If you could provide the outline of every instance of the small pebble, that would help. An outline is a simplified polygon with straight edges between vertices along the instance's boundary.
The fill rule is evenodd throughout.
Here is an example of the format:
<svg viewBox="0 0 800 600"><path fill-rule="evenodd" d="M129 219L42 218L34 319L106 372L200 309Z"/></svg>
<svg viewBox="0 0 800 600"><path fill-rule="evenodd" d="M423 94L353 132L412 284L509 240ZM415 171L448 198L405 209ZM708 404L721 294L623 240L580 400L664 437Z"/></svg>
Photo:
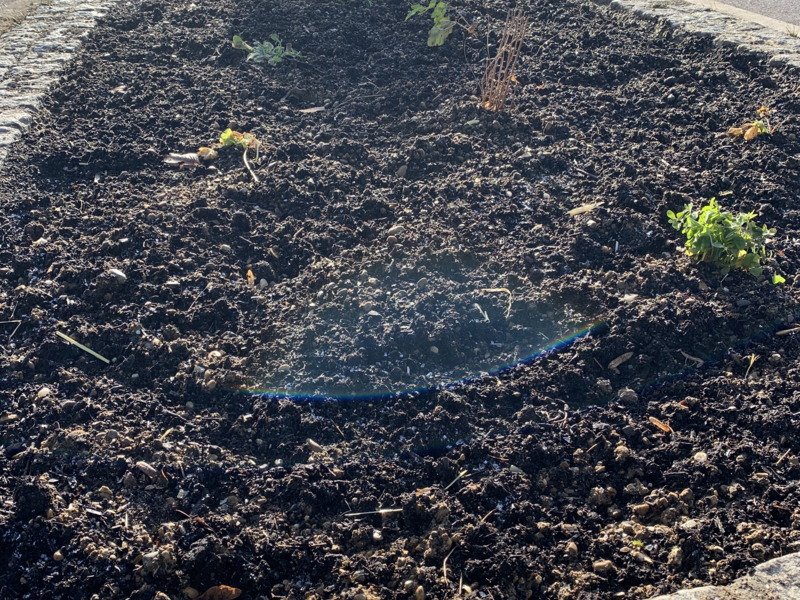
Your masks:
<svg viewBox="0 0 800 600"><path fill-rule="evenodd" d="M403 178L406 176L408 168L407 165L402 165L397 171L397 176Z"/></svg>
<svg viewBox="0 0 800 600"><path fill-rule="evenodd" d="M200 595L198 590L192 587L187 587L182 590L185 596L190 600L194 600Z"/></svg>
<svg viewBox="0 0 800 600"><path fill-rule="evenodd" d="M416 289L420 291L424 291L428 286L429 281L427 278L423 277L416 283Z"/></svg>
<svg viewBox="0 0 800 600"><path fill-rule="evenodd" d="M708 455L704 452L698 452L693 456L695 463L702 464L706 462L708 458Z"/></svg>
<svg viewBox="0 0 800 600"><path fill-rule="evenodd" d="M306 440L306 446L309 451L313 453L314 452L322 452L324 448L313 440L309 438L309 439Z"/></svg>
<svg viewBox="0 0 800 600"><path fill-rule="evenodd" d="M383 536L381 532L377 530L374 530L372 535L373 541L373 542L378 543L379 543L383 540Z"/></svg>
<svg viewBox="0 0 800 600"><path fill-rule="evenodd" d="M291 366L287 364L283 364L279 366L278 371L279 373L288 374L291 370Z"/></svg>
<svg viewBox="0 0 800 600"><path fill-rule="evenodd" d="M127 282L127 278L126 274L122 271L118 269L109 269L109 273L118 284L123 284Z"/></svg>
<svg viewBox="0 0 800 600"><path fill-rule="evenodd" d="M574 542L569 542L566 546L566 550L568 555L572 558L576 558L579 554L579 550L577 544Z"/></svg>
<svg viewBox="0 0 800 600"><path fill-rule="evenodd" d="M420 585L416 589L414 596L415 594L415 600L425 600L425 596L426 598L424 587Z"/></svg>
<svg viewBox="0 0 800 600"><path fill-rule="evenodd" d="M232 247L226 244L222 244L220 247L220 251L225 254L232 254Z"/></svg>
<svg viewBox="0 0 800 600"><path fill-rule="evenodd" d="M389 236L387 239L387 246L392 247L396 245L398 243L398 239L394 236Z"/></svg>
<svg viewBox="0 0 800 600"><path fill-rule="evenodd" d="M37 393L37 399L43 399L51 395L53 391L49 388L45 386L40 389Z"/></svg>
<svg viewBox="0 0 800 600"><path fill-rule="evenodd" d="M58 562L59 562L65 559L64 555L61 550L57 550L53 555L53 559Z"/></svg>
<svg viewBox="0 0 800 600"><path fill-rule="evenodd" d="M166 288L175 291L179 291L181 286L179 281L175 280L169 280L171 281L167 281L164 285Z"/></svg>
<svg viewBox="0 0 800 600"><path fill-rule="evenodd" d="M403 233L405 229L405 227L401 225L395 225L388 230L387 233L388 236L395 236L399 235Z"/></svg>
<svg viewBox="0 0 800 600"><path fill-rule="evenodd" d="M434 354L438 354L439 352L439 350L437 346L431 346L430 348L430 352Z"/></svg>
<svg viewBox="0 0 800 600"><path fill-rule="evenodd" d="M593 568L595 572L607 572L613 568L613 564L611 560L598 560L593 563Z"/></svg>

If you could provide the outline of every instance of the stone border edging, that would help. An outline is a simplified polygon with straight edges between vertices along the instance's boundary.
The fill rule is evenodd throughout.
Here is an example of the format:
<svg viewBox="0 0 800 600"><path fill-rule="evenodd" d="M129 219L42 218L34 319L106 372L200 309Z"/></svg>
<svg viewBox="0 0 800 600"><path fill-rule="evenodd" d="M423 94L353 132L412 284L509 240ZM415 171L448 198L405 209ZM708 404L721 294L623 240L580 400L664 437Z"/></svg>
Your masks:
<svg viewBox="0 0 800 600"><path fill-rule="evenodd" d="M793 25L710 0L592 0L598 4L605 5L615 10L627 10L639 17L649 20L663 19L675 28L681 28L690 33L713 38L716 45L734 47L741 52L760 54L769 57L770 64L786 64L800 70L800 37L794 37L789 34ZM710 8L709 3L717 9ZM785 31L779 30L782 25Z"/></svg>
<svg viewBox="0 0 800 600"><path fill-rule="evenodd" d="M752 574L738 579L725 587L705 586L688 590L682 590L674 594L650 598L652 600L800 600L800 554L796 553L767 561L755 567Z"/></svg>
<svg viewBox="0 0 800 600"><path fill-rule="evenodd" d="M19 139L28 128L39 107L40 100L65 66L76 54L99 18L119 0L54 0L49 4L41 5L20 24L0 36L0 165L6 156L10 144Z"/></svg>

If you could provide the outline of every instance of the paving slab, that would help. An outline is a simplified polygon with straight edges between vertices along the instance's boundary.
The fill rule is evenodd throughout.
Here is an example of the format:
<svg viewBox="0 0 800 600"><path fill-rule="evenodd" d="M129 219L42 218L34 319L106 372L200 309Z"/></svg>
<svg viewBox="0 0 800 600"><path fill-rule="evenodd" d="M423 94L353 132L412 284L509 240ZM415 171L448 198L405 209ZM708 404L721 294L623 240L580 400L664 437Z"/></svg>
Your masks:
<svg viewBox="0 0 800 600"><path fill-rule="evenodd" d="M689 33L712 38L717 45L733 47L744 53L763 55L773 64L785 64L800 69L800 33L792 24L742 10L709 0L593 0L598 4L608 6L615 10L630 11L638 17L650 20L660 20L675 28L681 28Z"/></svg>
<svg viewBox="0 0 800 600"><path fill-rule="evenodd" d="M71 59L76 55L89 32L118 0L53 0L46 3L25 1L26 16L15 26L0 35L0 163L2 163L10 144L18 140L29 127L33 117L38 110L40 99ZM4 21L2 16L21 8L18 2L0 1L0 32Z"/></svg>
<svg viewBox="0 0 800 600"><path fill-rule="evenodd" d="M793 554L774 559L758 565L749 576L743 577L724 587L706 586L689 590L683 590L674 594L658 596L650 600L795 600L800 599L800 554Z"/></svg>

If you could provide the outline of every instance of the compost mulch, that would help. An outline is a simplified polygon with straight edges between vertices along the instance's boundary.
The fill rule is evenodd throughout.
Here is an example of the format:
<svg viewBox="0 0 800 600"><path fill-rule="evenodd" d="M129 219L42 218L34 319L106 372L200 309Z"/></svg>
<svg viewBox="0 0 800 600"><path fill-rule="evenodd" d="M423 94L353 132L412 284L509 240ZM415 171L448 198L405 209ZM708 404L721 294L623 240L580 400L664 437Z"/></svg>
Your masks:
<svg viewBox="0 0 800 600"><path fill-rule="evenodd" d="M736 49L585 2L528 0L519 5L531 19L508 110L490 113L478 104L487 42L497 41L508 4L467 0L456 7L476 35L458 27L441 48L427 47L428 16L403 21L410 7L400 1L144 1L119 5L99 25L45 100L29 132L13 148L0 172L0 328L0 597L48 600L192 598L216 585L234 586L248 599L645 598L684 587L729 582L763 560L799 550L800 401L797 272L800 183L800 96L797 74ZM777 229L762 278L738 270L726 275L687 256L665 213L715 196L726 210L758 212L758 222ZM259 183L255 183L235 148L220 148L218 159L194 169L165 165L163 157L212 145L226 127L256 135L262 145L248 154ZM230 45L234 34L252 44L275 34L304 56L274 66L255 64ZM754 118L767 105L774 131L747 142L724 132ZM55 333L60 331L111 362L107 364Z"/></svg>

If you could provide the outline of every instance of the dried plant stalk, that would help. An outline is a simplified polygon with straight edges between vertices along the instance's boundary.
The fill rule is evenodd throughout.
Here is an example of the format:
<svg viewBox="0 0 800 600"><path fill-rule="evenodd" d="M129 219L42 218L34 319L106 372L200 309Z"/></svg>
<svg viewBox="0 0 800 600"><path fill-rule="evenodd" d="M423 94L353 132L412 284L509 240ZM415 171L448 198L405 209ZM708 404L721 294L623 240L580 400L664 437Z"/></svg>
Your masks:
<svg viewBox="0 0 800 600"><path fill-rule="evenodd" d="M499 111L504 109L507 100L511 92L511 84L516 82L513 73L527 29L529 21L517 7L508 13L501 39L497 47L497 54L493 57L489 56L487 31L487 60L485 72L481 84L482 95L481 100L483 107L489 110Z"/></svg>

